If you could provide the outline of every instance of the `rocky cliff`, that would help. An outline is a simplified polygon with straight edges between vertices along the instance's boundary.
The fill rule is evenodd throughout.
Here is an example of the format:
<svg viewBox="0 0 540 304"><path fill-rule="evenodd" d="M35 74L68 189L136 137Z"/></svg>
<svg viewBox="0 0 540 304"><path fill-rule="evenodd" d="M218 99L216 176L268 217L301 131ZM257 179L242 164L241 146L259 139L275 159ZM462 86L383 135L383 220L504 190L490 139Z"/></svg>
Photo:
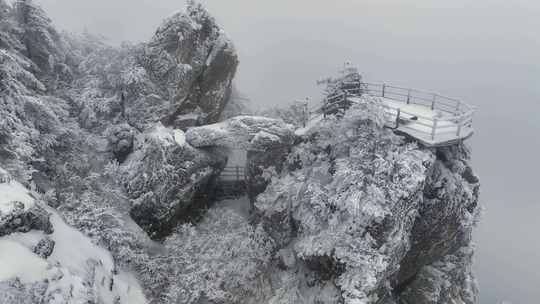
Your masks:
<svg viewBox="0 0 540 304"><path fill-rule="evenodd" d="M7 304L30 303L93 303L97 304L186 303L476 303L476 285L471 268L473 253L470 234L478 212L479 182L469 164L470 152L464 144L431 150L383 128L381 102L368 97L341 116L315 120L299 131L281 120L264 117L238 116L219 122L227 105L238 60L232 44L203 6L190 2L184 11L165 19L150 42L113 48L89 34L75 36L58 33L42 10L30 0L14 1L12 5L0 0L0 296ZM219 203L211 207L197 222L183 223L192 208L207 207L217 175L225 165L227 149L239 147L248 150L248 190L253 212L249 218Z"/></svg>
<svg viewBox="0 0 540 304"><path fill-rule="evenodd" d="M301 131L301 144L294 146L283 169L275 171L265 191L255 199L255 217L276 244L271 283L276 292L271 296L271 303L299 302L304 303L476 303L477 288L471 269L472 254L471 233L478 211L478 198L479 182L469 165L470 153L464 145L444 148L428 149L397 135L382 126L384 112L379 100L366 97L360 105L355 105L340 119L332 117Z"/></svg>
<svg viewBox="0 0 540 304"><path fill-rule="evenodd" d="M463 144L441 148L426 148L384 127L384 111L381 100L365 96L361 103L350 108L343 116L318 119L292 134L285 131L291 129L267 119L237 118L219 124L193 128L187 134L187 141L196 146L244 146L248 151L249 195L254 205L252 224L262 230L266 243L271 245L258 259L265 261L260 277L263 285L246 290L256 295L238 302L274 303L477 303L477 289L472 270L472 255L471 234L478 212L479 181L469 165L470 152Z"/></svg>

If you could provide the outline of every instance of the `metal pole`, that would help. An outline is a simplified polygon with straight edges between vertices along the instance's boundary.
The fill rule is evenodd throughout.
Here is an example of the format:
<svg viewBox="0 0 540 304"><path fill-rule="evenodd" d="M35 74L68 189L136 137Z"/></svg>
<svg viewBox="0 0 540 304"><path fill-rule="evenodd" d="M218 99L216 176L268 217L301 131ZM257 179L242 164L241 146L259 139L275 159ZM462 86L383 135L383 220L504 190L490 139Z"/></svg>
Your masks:
<svg viewBox="0 0 540 304"><path fill-rule="evenodd" d="M398 108L397 113L396 121L395 123L395 127L396 129L399 128L400 112L401 111L400 108Z"/></svg>
<svg viewBox="0 0 540 304"><path fill-rule="evenodd" d="M438 123L438 122L437 118L434 118L433 124L431 137L433 141L435 138L436 131Z"/></svg>
<svg viewBox="0 0 540 304"><path fill-rule="evenodd" d="M303 127L306 127L307 121L309 119L308 114L309 116L308 111L308 103L307 100L304 104L303 111Z"/></svg>
<svg viewBox="0 0 540 304"><path fill-rule="evenodd" d="M236 181L238 182L240 181L239 166L236 166Z"/></svg>
<svg viewBox="0 0 540 304"><path fill-rule="evenodd" d="M462 126L462 122L460 122L462 121L458 122L458 127L456 136L459 137L461 132Z"/></svg>
<svg viewBox="0 0 540 304"><path fill-rule="evenodd" d="M459 112L460 107L461 103L460 99L459 101L458 99L456 109L456 114L460 113Z"/></svg>
<svg viewBox="0 0 540 304"><path fill-rule="evenodd" d="M411 103L410 102L411 93L411 89L409 87L407 97L407 104Z"/></svg>
<svg viewBox="0 0 540 304"><path fill-rule="evenodd" d="M385 97L385 94L386 86L383 82L382 89L382 97Z"/></svg>
<svg viewBox="0 0 540 304"><path fill-rule="evenodd" d="M435 109L435 105L437 96L437 94L433 94L433 99L431 107L431 110L434 110Z"/></svg>

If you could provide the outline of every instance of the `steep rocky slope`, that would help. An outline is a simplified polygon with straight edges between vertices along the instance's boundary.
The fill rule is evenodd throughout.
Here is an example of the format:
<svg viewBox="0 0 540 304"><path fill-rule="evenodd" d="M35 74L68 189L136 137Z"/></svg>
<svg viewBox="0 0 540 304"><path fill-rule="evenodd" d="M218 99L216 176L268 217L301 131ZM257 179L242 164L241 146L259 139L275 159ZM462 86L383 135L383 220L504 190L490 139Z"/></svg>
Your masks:
<svg viewBox="0 0 540 304"><path fill-rule="evenodd" d="M465 146L431 149L423 148L382 127L384 113L379 100L365 97L362 104L349 109L342 119L329 118L303 132L301 143L293 148L283 169L273 174L265 191L255 199L256 220L261 223L276 245L276 260L273 267L278 271L270 278L275 292L271 301L314 303L441 303L476 303L476 285L471 269L471 233L478 210L477 206L479 184L468 162L470 154Z"/></svg>
<svg viewBox="0 0 540 304"><path fill-rule="evenodd" d="M173 230L183 210L199 202L195 198L199 191L209 189L227 160L222 151L203 151L185 144L181 128L217 121L228 100L238 60L233 45L206 10L198 4L190 3L185 10L166 19L150 42L113 48L89 34L76 36L59 33L41 9L30 0L5 2L0 0L0 165L2 178L1 195L10 200L0 212L1 242L15 239L18 245L5 245L14 250L22 251L43 267L50 267L32 256L33 243L24 241L36 232L50 233L54 230L46 220L49 213L82 232L80 240L93 244L108 255L111 263L104 271L133 273L144 289L143 299L129 303L160 302L168 287L173 283L171 269L158 263L157 251L161 253L160 258L168 257L169 252L149 238L162 238ZM83 259L76 275L57 286L61 296L39 291L26 302L61 303L115 303L128 301L126 294L105 295L103 290L82 289L82 294L69 294L79 278L84 286L105 286L100 278L92 281L94 269ZM50 288L40 283L51 277L34 277L31 282L18 279L14 272L0 279L6 282L0 290L1 297L17 304L24 294ZM26 210L17 198L9 195L22 185L36 203ZM133 284L111 277L111 290ZM58 247L43 242L44 253L55 255ZM64 264L69 262L59 259L50 261L69 272L75 271ZM88 263L103 263L101 256L88 257Z"/></svg>

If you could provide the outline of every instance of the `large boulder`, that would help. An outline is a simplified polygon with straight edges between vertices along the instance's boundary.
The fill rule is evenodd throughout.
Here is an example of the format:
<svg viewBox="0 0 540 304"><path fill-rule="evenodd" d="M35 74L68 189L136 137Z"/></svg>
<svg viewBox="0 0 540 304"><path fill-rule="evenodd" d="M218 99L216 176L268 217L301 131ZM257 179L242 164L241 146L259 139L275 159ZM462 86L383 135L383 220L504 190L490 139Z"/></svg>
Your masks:
<svg viewBox="0 0 540 304"><path fill-rule="evenodd" d="M257 196L265 190L269 182L264 171L270 170L277 172L281 172L286 164L286 159L291 150L292 143L288 141L285 141L280 137L262 130L252 139L250 147L247 153L246 175L247 179L247 191L250 202L253 206Z"/></svg>
<svg viewBox="0 0 540 304"><path fill-rule="evenodd" d="M186 139L192 146L200 148L216 147L241 148L249 150L258 149L263 149L266 144L272 144L281 143L289 145L293 143L295 138L293 126L286 124L282 120L256 116L237 116L222 122L205 126L190 128L186 133Z"/></svg>
<svg viewBox="0 0 540 304"><path fill-rule="evenodd" d="M28 232L32 230L38 230L49 234L53 232L52 226L49 220L49 213L39 206L35 205L26 210L24 205L22 202L14 201L12 206L12 210L6 214L0 212L0 237L16 232Z"/></svg>
<svg viewBox="0 0 540 304"><path fill-rule="evenodd" d="M79 37L67 37L73 49L68 54L74 53L75 63L72 68L77 70L76 84L69 84L70 94L79 112L79 121L84 128L102 132L100 127L109 123L119 124L126 122L141 132L159 122L166 126L184 130L191 126L201 125L218 121L230 98L233 80L238 63L237 55L233 44L206 9L202 5L189 2L186 9L169 17L163 22L149 42L135 45L123 44L119 49L108 46L99 39L90 35L83 35Z"/></svg>
<svg viewBox="0 0 540 304"><path fill-rule="evenodd" d="M120 163L124 161L128 155L132 152L134 143L135 130L127 124L123 124L114 126L108 130L108 136L107 138L110 149L114 156Z"/></svg>
<svg viewBox="0 0 540 304"><path fill-rule="evenodd" d="M131 217L152 237L157 238L166 236L175 225L186 210L196 204L195 199L199 193L204 192L210 193L215 180L226 163L226 158L225 154L199 150L194 148L185 142L184 133L180 130L169 129L159 124L136 138L134 151L121 166L120 170L125 188L133 204L130 213Z"/></svg>
<svg viewBox="0 0 540 304"><path fill-rule="evenodd" d="M202 5L189 2L187 9L166 19L156 32L152 39L145 48L141 60L142 64L153 81L160 87L169 92L167 98L155 99L151 102L161 104L162 108L166 109L162 122L166 125L184 129L190 126L216 122L219 118L229 99L232 88L232 83L238 63L237 55L232 42L217 24L215 20Z"/></svg>
<svg viewBox="0 0 540 304"><path fill-rule="evenodd" d="M50 214L39 205L35 204L34 200L29 191L19 183L14 180L4 169L0 168L0 237L2 237L17 232L24 233L33 230L37 230L42 231L47 234L53 233L53 228L49 218Z"/></svg>

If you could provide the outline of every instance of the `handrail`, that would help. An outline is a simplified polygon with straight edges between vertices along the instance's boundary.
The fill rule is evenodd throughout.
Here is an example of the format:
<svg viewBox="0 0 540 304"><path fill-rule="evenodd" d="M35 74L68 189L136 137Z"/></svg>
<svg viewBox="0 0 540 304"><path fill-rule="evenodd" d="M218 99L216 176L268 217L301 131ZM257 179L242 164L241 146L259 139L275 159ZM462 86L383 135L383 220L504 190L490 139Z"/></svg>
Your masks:
<svg viewBox="0 0 540 304"><path fill-rule="evenodd" d="M220 179L227 178L233 178L237 182L241 182L245 180L246 178L247 172L244 166L228 166L224 168L220 174Z"/></svg>
<svg viewBox="0 0 540 304"><path fill-rule="evenodd" d="M390 119L396 129L400 124L399 120L405 115L413 116L424 121L416 121L416 124L432 129L429 133L423 130L414 130L417 132L429 134L433 141L438 134L443 134L455 132L457 137L459 138L463 129L472 125L472 119L475 108L458 99L440 95L436 93L391 85L384 83L371 83L365 82L354 81L341 83L347 87L334 92L325 98L324 104L313 112L322 111L325 116L339 108L341 104L345 105L349 97L365 95L384 98L403 103L417 105L430 108L439 112L441 116L430 117L408 112L398 107L393 107L389 105L384 106L398 112L394 120L394 114ZM441 121L451 121L454 125L442 125L438 123ZM456 128L457 130L447 131L445 129Z"/></svg>

